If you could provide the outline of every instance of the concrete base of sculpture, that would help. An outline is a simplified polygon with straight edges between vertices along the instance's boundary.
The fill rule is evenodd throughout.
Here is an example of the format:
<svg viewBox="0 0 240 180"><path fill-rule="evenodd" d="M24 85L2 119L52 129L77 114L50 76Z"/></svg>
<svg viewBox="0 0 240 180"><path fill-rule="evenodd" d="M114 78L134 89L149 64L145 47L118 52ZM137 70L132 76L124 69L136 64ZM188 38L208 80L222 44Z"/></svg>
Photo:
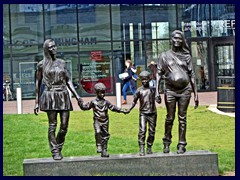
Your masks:
<svg viewBox="0 0 240 180"><path fill-rule="evenodd" d="M51 158L29 159L25 159L23 163L23 170L25 176L101 176L99 175L108 176L219 176L218 165L218 154L210 152L201 150L202 151L187 151L186 153L182 154L171 153L167 154L161 153L146 154L145 156L140 156L137 154L124 154L112 155L108 158L102 158L98 156L65 157L61 161L56 161Z"/></svg>

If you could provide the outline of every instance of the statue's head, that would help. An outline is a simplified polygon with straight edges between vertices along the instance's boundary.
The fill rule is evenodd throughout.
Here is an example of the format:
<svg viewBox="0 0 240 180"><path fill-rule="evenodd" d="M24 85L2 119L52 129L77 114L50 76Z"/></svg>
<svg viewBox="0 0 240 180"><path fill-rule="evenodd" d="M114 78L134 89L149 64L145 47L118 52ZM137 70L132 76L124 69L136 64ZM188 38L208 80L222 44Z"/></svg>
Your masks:
<svg viewBox="0 0 240 180"><path fill-rule="evenodd" d="M147 71L142 71L139 75L141 79L144 78L149 78L150 80L150 73Z"/></svg>
<svg viewBox="0 0 240 180"><path fill-rule="evenodd" d="M149 87L150 77L150 73L147 71L142 71L139 75L143 86L145 87Z"/></svg>
<svg viewBox="0 0 240 180"><path fill-rule="evenodd" d="M97 96L99 99L103 99L105 95L106 87L103 83L98 83L96 84L95 84L94 88Z"/></svg>
<svg viewBox="0 0 240 180"><path fill-rule="evenodd" d="M172 32L171 35L171 44L172 46L176 45L175 42L175 38L177 38L177 37L181 39L180 47L185 53L189 53L190 51L187 43L186 42L186 38L185 40L184 34L183 32L179 30L176 30Z"/></svg>
<svg viewBox="0 0 240 180"><path fill-rule="evenodd" d="M49 45L54 44L55 46L55 43L53 39L49 39L45 40L45 41L43 45L44 53L44 57L49 58L50 58L51 54L50 55Z"/></svg>

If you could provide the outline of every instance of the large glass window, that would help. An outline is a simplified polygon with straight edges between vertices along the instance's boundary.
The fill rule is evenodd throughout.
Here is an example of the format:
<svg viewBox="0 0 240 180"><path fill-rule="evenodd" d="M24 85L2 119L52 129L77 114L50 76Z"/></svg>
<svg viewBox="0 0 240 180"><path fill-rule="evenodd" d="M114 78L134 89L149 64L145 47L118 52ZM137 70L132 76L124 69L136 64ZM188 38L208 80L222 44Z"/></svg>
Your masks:
<svg viewBox="0 0 240 180"><path fill-rule="evenodd" d="M106 93L113 94L114 82L121 82L118 76L125 68L124 62L128 57L132 60L139 72L147 68L151 61L158 61L159 54L170 49L170 35L173 30L178 29L183 31L187 39L194 37L210 37L235 36L235 4L3 4L3 80L13 80L15 84L14 87L20 86L24 87L23 98L29 98L33 96L33 92L27 92L32 88L33 76L33 72L30 72L43 57L43 43L45 39L50 38L54 39L58 48L58 52L57 56L65 60L74 85L78 93L84 96L94 95L92 85L96 82L105 82L108 89ZM207 50L207 46L206 41L198 41L191 44L192 49L197 49L198 51L193 52L196 73L203 65L207 78L211 79L213 75L208 75L208 62L207 57L212 51L206 54ZM219 47L214 52L217 56L217 71L220 75L225 74L234 74L233 69L234 63L230 64L232 48L224 47L224 51ZM199 80L198 87L201 90L201 83ZM227 55L229 61L225 61ZM206 90L208 81L206 78ZM201 77L197 75L198 80Z"/></svg>

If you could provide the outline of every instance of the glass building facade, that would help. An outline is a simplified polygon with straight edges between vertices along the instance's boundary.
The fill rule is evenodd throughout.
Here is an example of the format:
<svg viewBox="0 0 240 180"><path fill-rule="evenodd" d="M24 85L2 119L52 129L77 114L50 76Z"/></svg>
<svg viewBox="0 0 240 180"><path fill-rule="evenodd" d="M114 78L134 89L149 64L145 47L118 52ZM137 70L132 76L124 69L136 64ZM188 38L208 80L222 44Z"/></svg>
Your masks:
<svg viewBox="0 0 240 180"><path fill-rule="evenodd" d="M102 82L107 86L107 95L115 95L115 82L121 82L117 75L124 71L124 59L131 58L138 71L147 70L151 61L157 62L160 52L167 51L170 47L170 35L173 30L178 29L183 31L190 47L193 58L193 62L198 84L198 90L208 91L212 91L216 90L217 84L217 76L234 76L235 48L235 4L3 4L3 81L9 80L12 84L13 93L17 87L22 87L22 96L26 99L35 97L35 79L36 65L43 57L43 44L44 40L51 38L55 40L58 48L58 58L62 58L66 61L68 70L74 85L78 93L82 96L89 96L94 95L94 84L98 82ZM202 89L199 70L202 65L204 67L206 82L206 87Z"/></svg>

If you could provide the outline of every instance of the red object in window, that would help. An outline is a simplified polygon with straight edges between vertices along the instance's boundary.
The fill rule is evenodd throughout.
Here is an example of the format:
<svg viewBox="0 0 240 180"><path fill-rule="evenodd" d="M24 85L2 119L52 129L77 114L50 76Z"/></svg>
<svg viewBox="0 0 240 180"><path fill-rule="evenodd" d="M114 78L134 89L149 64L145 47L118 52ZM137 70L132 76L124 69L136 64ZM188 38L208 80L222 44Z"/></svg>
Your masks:
<svg viewBox="0 0 240 180"><path fill-rule="evenodd" d="M95 94L95 92L94 88L95 84L99 82L103 83L106 87L106 93L111 93L113 89L112 90L111 79L113 78L109 77L106 77L108 78L94 79L88 78L84 78L81 80L81 84L83 88L87 93L91 94Z"/></svg>
<svg viewBox="0 0 240 180"><path fill-rule="evenodd" d="M98 61L102 61L102 51L92 51L94 52L90 52L91 58L91 60Z"/></svg>

